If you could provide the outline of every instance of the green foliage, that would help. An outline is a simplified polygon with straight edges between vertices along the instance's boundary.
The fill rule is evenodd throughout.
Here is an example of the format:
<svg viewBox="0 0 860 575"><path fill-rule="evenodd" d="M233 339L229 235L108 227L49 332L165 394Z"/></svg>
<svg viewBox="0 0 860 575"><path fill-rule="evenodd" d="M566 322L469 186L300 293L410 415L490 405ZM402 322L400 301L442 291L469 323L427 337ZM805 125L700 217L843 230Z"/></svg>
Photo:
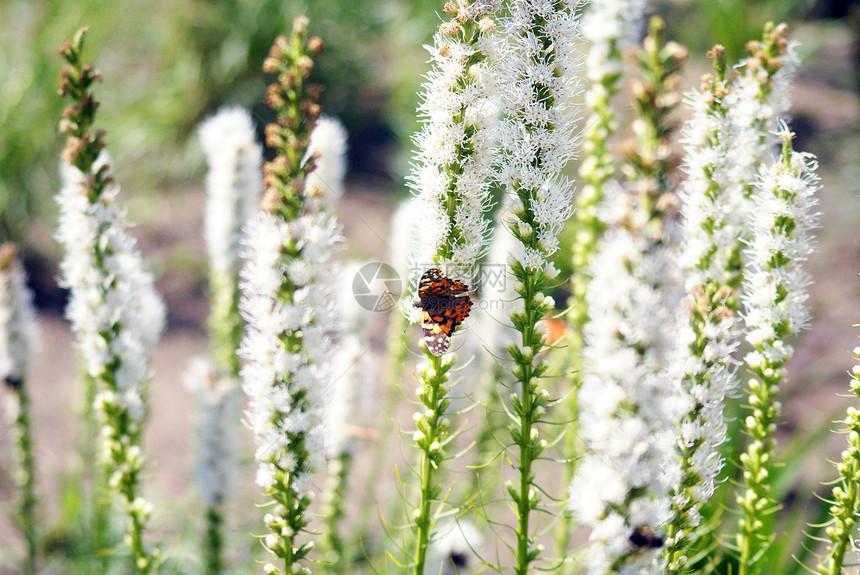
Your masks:
<svg viewBox="0 0 860 575"><path fill-rule="evenodd" d="M694 52L703 53L716 43L724 45L727 49L729 61L735 61L745 56L745 46L750 39L758 36L764 24L770 21L774 22L795 21L807 14L814 4L814 0L800 0L793 2L787 2L780 0L710 0L702 2L674 3L661 2L661 13L665 10L673 13L670 20L685 23L672 29L679 41L687 46Z"/></svg>
<svg viewBox="0 0 860 575"><path fill-rule="evenodd" d="M415 125L414 113L420 76L416 71L425 69L426 56L422 47L433 32L438 2L427 0L400 0L383 6L372 0L341 1L211 0L206 2L158 0L122 0L107 3L96 0L5 0L0 7L0 126L0 239L20 239L30 218L55 212L50 198L58 186L56 153L59 143L56 122L63 104L56 95L56 79L61 63L54 48L84 23L90 26L89 51L109 81L98 87L103 119L112 132L111 146L116 164L129 170L118 174L119 181L132 182L138 191L151 191L165 179L182 178L199 165L198 158L183 151L196 123L223 104L251 106L265 121L272 116L260 103L266 82L258 68L276 35L300 12L310 16L313 32L326 38L326 56L313 74L327 88L322 101L326 113L340 118L350 133L369 136L394 131L406 142Z"/></svg>

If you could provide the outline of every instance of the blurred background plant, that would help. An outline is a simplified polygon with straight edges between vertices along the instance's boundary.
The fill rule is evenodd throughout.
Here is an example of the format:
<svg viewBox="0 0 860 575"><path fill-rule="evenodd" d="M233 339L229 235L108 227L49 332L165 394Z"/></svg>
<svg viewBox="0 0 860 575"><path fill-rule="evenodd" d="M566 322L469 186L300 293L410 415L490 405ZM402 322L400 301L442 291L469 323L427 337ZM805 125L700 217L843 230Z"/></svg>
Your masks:
<svg viewBox="0 0 860 575"><path fill-rule="evenodd" d="M21 239L29 217L54 214L50 197L57 184L55 152L59 144L55 122L61 107L55 88L59 62L54 49L71 31L87 23L91 28L90 49L110 82L100 86L104 121L110 129L120 180L132 184L136 193L150 193L159 186L200 176L200 151L190 134L199 121L225 103L252 108L262 124L268 113L261 104L265 83L258 66L278 31L299 12L309 15L315 33L323 37L328 48L315 73L326 87L322 108L343 121L353 142L350 161L353 172L396 177L405 173L409 138L416 126L414 114L421 75L427 68L423 45L429 42L443 4L436 0L314 0L209 0L205 1L127 0L105 3L94 0L5 0L0 8L0 234L5 239ZM730 61L742 55L744 43L768 20L793 22L807 17L842 18L834 27L847 29L852 0L713 0L706 2L663 0L650 7L665 16L673 33L697 55L718 41L727 46Z"/></svg>
<svg viewBox="0 0 860 575"><path fill-rule="evenodd" d="M192 136L194 126L224 103L252 107L260 125L268 118L261 99L266 84L259 67L276 34L297 14L306 13L327 45L325 61L314 71L326 88L322 103L327 113L342 120L354 140L370 144L352 147L351 165L360 172L383 174L390 168L381 151L396 140L406 141L415 124L413 118L424 55L422 46L433 34L438 4L435 0L280 1L215 0L182 2L127 0L105 4L96 0L49 0L37 3L26 0L5 0L0 8L0 126L0 236L20 239L30 218L54 213L50 197L58 185L56 153L59 144L56 123L62 105L55 92L60 62L55 49L70 32L87 23L91 27L90 48L109 81L98 87L104 121L110 128L117 166L127 166L117 179L133 184L135 193L150 193L158 186L199 175L202 167L199 150Z"/></svg>

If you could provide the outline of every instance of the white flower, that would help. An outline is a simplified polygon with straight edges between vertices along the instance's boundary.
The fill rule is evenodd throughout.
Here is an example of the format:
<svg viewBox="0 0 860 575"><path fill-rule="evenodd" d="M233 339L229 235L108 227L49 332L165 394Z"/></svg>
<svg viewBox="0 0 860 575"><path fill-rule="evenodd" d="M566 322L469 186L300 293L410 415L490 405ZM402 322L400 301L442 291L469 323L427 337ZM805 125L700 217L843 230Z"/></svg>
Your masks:
<svg viewBox="0 0 860 575"><path fill-rule="evenodd" d="M661 537L665 525L671 518L671 493L681 472L675 453L675 427L691 406L680 386L689 322L679 312L683 284L676 253L670 246L652 242L643 235L620 227L606 231L602 247L591 263L592 280L588 288L589 321L585 328L584 366L585 378L579 392L580 425L588 449L570 486L570 507L581 522L592 529L588 557L589 573L606 573L614 562L624 556L626 567L637 573L654 573L657 554L654 550L636 550L629 537L636 530L645 528Z"/></svg>
<svg viewBox="0 0 860 575"><path fill-rule="evenodd" d="M419 270L418 276L432 265L470 286L476 286L478 262L485 252L489 233L489 222L485 214L490 209L489 174L493 159L496 111L494 77L487 72L486 57L495 51L493 35L478 31L476 38L463 38L463 34L436 34L430 51L432 68L427 76L419 112L424 125L415 138L417 152L409 183L420 205L420 224L417 228L417 239L410 255L410 269ZM501 3L495 0L465 7L457 18L490 17ZM417 300L417 278L412 278L411 288L407 302ZM406 313L413 319L416 314Z"/></svg>
<svg viewBox="0 0 860 575"><path fill-rule="evenodd" d="M121 410L132 406L145 394L144 388L151 376L151 356L164 322L164 306L154 288L152 275L144 270L134 239L125 230L126 224L115 200L118 188L111 184L92 204L88 199L85 176L76 168L65 164L61 166L64 185L57 198L60 208L57 237L67 250L60 266L62 284L70 289L71 295L66 314L71 321L76 340L90 375L100 379L109 368L116 375L115 382L119 393L114 398ZM92 167L95 172L109 162L104 152ZM139 425L143 409L134 411L134 422ZM102 334L113 334L107 340Z"/></svg>
<svg viewBox="0 0 860 575"><path fill-rule="evenodd" d="M763 357L772 364L784 362L790 354L790 347L776 338L777 325L787 330L785 335L795 335L810 324L810 313L806 302L811 278L801 265L812 252L814 244L812 230L818 226L817 215L814 209L818 202L815 196L819 186L815 171L817 164L811 155L792 151L788 160L782 157L769 166L762 167L759 178L755 183L753 201L755 206L750 221L752 239L746 253L749 260L750 271L745 277L743 298L745 322L749 331L746 339L756 348L746 359L751 366L761 365ZM793 136L784 123L779 134L781 138L790 140Z"/></svg>
<svg viewBox="0 0 860 575"><path fill-rule="evenodd" d="M478 553L483 540L482 534L469 521L452 521L442 525L434 535L435 539L428 550L428 557L425 572L429 574L440 575L458 575L472 572L478 564Z"/></svg>
<svg viewBox="0 0 860 575"><path fill-rule="evenodd" d="M352 292L352 279L362 262L353 262L343 268L338 282L337 305L344 320L342 335L332 361L331 379L327 382L327 403L324 414L326 452L329 458L334 458L351 449L347 430L349 426L368 424L367 415L373 412L372 404L375 400L372 383L376 381L377 369L371 350L366 338L366 329L371 314L359 305Z"/></svg>
<svg viewBox="0 0 860 575"><path fill-rule="evenodd" d="M316 124L310 136L310 140L305 158L315 157L315 168L306 179L306 190L313 190L312 195L318 195L323 198L328 210L332 210L337 203L343 193L346 168L347 132L338 120L323 116L317 120Z"/></svg>
<svg viewBox="0 0 860 575"><path fill-rule="evenodd" d="M328 399L329 385L334 379L332 362L336 351L335 338L341 328L337 312L334 288L339 277L339 267L331 259L343 240L337 222L309 196L305 200L305 212L292 221L286 222L266 212L261 212L249 221L246 231L246 248L240 286L243 293L240 308L247 323L247 334L238 353L249 361L242 371L242 387L249 400L245 421L254 433L257 446L256 457L259 463L257 481L263 487L270 487L275 479L275 466L292 473L291 487L299 495L308 495L311 485L310 476L324 465L323 415ZM287 256L282 248L289 245L299 250L298 256ZM299 460L293 451L299 447L293 442L302 442L301 451L307 455ZM300 342L299 349L287 348L285 338ZM289 290L290 296L285 302L284 289Z"/></svg>
<svg viewBox="0 0 860 575"><path fill-rule="evenodd" d="M519 262L529 270L543 270L547 257L558 249L557 236L572 211L572 183L559 176L578 146L576 110L573 100L580 88L575 74L582 61L576 45L580 42L580 30L577 12L582 4L577 1L564 2L561 6L534 0L518 0L512 3L510 16L503 21L506 33L496 61L504 119L499 127L501 151L498 172L499 183L507 190L511 210L517 221L512 222L522 239L522 248L517 250ZM545 53L541 42L553 48ZM551 98L537 97L546 92Z"/></svg>
<svg viewBox="0 0 860 575"><path fill-rule="evenodd" d="M733 355L738 345L738 316L726 308L725 312L710 314L708 307L723 305L716 297L736 296L727 286L738 284L744 212L738 205L738 192L744 183L731 180L737 174L728 154L733 144L734 128L725 111L725 102L720 100L715 90L688 93L685 101L694 114L684 127L683 138L686 152L684 166L687 176L679 192L682 208L685 239L681 262L687 272L687 308L697 308L705 317L697 327L706 343L700 355L689 362L685 379L688 394L696 407L685 419L678 435L679 445L685 450L695 447L686 472L697 479L690 501L686 494L678 494L676 501L678 508L684 510L691 525L695 526L699 519L698 509L714 491L714 483L723 465L718 449L726 435L726 425L723 413L726 397L737 388Z"/></svg>
<svg viewBox="0 0 860 575"><path fill-rule="evenodd" d="M240 257L241 227L255 211L262 194L262 177L261 173L262 151L261 146L255 142L254 126L249 113L242 108L224 108L200 125L198 133L209 167L206 179L207 191L207 203L205 219L205 234L213 275L230 284L235 285L241 264Z"/></svg>
<svg viewBox="0 0 860 575"><path fill-rule="evenodd" d="M26 375L38 342L38 328L30 290L26 287L25 274L23 268L15 256L15 250L10 244L0 247L0 378L11 386L21 385L22 381Z"/></svg>
<svg viewBox="0 0 860 575"><path fill-rule="evenodd" d="M726 148L726 164L731 168L727 174L727 184L731 186L728 192L740 212L745 214L754 208L747 203L752 184L758 178L760 167L771 158L777 141L773 134L778 128L778 118L786 113L790 106L790 83L799 62L793 44L789 44L784 55L779 58L779 70L773 75L772 83L752 56L738 66L741 72L725 99L725 103L732 132L732 137Z"/></svg>
<svg viewBox="0 0 860 575"><path fill-rule="evenodd" d="M607 77L621 74L620 50L627 44L637 43L646 4L645 0L592 0L587 8L583 17L583 38L590 44L586 61L586 67L589 79L595 84L590 91L599 90Z"/></svg>

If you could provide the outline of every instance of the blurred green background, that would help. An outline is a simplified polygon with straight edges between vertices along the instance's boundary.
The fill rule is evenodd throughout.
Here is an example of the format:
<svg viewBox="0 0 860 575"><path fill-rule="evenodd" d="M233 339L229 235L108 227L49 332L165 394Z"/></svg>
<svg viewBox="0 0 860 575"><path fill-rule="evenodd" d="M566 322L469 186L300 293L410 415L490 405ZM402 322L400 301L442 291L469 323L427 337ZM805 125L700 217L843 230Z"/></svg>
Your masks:
<svg viewBox="0 0 860 575"><path fill-rule="evenodd" d="M306 13L311 17L313 31L324 38L328 50L319 60L317 79L325 84L324 110L345 122L351 138L352 171L399 179L406 164L403 154L415 125L414 113L421 76L426 70L424 44L430 41L443 2L436 0L317 0L312 2L263 0L3 0L0 7L0 237L20 240L32 215L53 214L52 196L57 188L57 153L61 146L56 127L62 105L56 91L60 62L55 49L81 25L90 25L88 56L104 73L105 81L96 91L103 104L99 125L108 131L108 141L121 184L137 193L151 193L160 187L199 177L202 165L194 136L194 125L224 103L251 107L262 121L266 113L261 104L265 81L258 69L273 39L297 13ZM728 46L732 57L741 57L744 43L768 20L796 22L805 18L841 18L842 26L849 26L850 1L712 0L656 3L653 9L664 14L675 37L700 55L717 40Z"/></svg>
<svg viewBox="0 0 860 575"><path fill-rule="evenodd" d="M401 138L400 130L409 125L424 55L421 45L428 40L434 28L436 2L431 0L402 0L379 2L372 0L294 2L241 0L120 0L112 3L95 0L3 0L0 7L0 231L5 239L20 239L29 216L53 212L51 197L57 188L57 153L61 146L56 127L63 104L56 90L61 63L56 49L82 25L90 26L86 55L103 73L104 81L95 91L102 104L99 127L108 130L108 143L121 184L137 193L147 193L163 185L199 176L202 166L194 135L196 123L223 104L237 104L252 108L261 121L266 112L261 105L265 82L259 67L275 36L286 31L293 17L304 12L312 18L312 32L324 37L327 48L314 74L325 86L325 113L342 118L354 141L369 141L371 146L353 145L351 163L367 173L385 173L389 167L378 151Z"/></svg>

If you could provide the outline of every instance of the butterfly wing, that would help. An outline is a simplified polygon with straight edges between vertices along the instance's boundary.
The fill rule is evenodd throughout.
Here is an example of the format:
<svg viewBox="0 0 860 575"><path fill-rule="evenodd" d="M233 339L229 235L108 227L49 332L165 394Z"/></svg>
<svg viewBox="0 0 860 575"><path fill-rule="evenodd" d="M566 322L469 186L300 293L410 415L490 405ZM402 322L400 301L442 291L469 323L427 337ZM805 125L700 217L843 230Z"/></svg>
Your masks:
<svg viewBox="0 0 860 575"><path fill-rule="evenodd" d="M450 343L450 338L456 328L469 314L472 305L472 301L468 294L468 287L462 282L448 278L437 268L431 268L424 273L419 284L418 293L421 301L415 304L422 309L422 326L426 344L433 355L440 356L448 350Z"/></svg>
<svg viewBox="0 0 860 575"><path fill-rule="evenodd" d="M453 295L463 294L468 292L468 286L462 282L457 280L453 280L447 277L437 268L429 268L421 277L418 288L418 295L420 299Z"/></svg>
<svg viewBox="0 0 860 575"><path fill-rule="evenodd" d="M450 343L450 336L456 326L453 321L441 315L433 315L424 309L422 325L425 342L428 348L433 355L439 356L443 354L448 350Z"/></svg>

